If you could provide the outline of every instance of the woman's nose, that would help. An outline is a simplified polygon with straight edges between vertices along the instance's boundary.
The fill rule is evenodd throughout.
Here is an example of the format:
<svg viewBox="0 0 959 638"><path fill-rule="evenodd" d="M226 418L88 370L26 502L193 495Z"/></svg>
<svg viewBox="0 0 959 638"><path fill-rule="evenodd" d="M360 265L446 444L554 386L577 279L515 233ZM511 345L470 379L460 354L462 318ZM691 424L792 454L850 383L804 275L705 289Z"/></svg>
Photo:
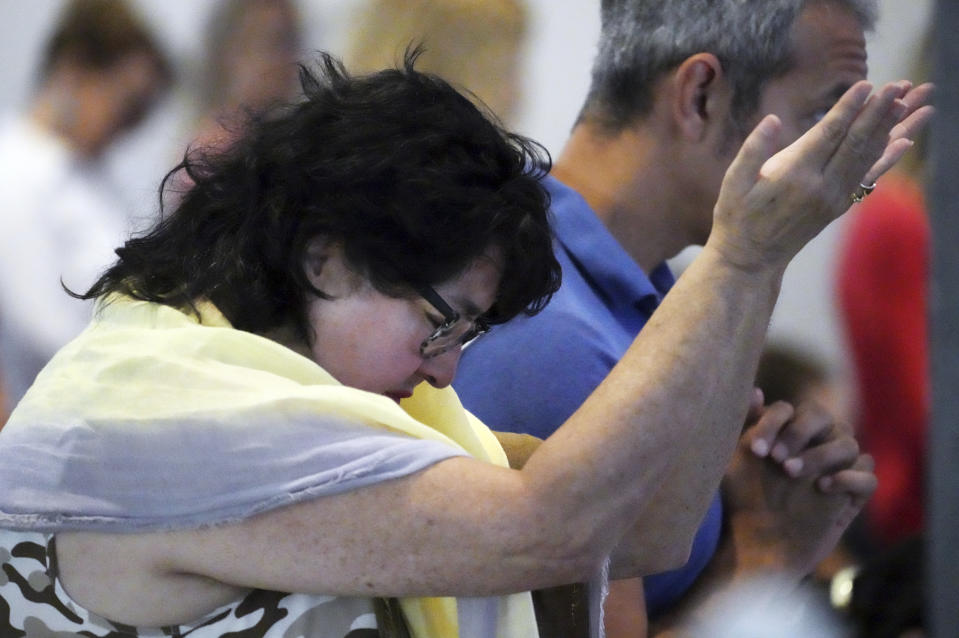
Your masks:
<svg viewBox="0 0 959 638"><path fill-rule="evenodd" d="M450 385L454 378L462 350L462 346L456 346L445 352L436 356L423 360L419 370L420 373L426 381L435 387L442 388Z"/></svg>

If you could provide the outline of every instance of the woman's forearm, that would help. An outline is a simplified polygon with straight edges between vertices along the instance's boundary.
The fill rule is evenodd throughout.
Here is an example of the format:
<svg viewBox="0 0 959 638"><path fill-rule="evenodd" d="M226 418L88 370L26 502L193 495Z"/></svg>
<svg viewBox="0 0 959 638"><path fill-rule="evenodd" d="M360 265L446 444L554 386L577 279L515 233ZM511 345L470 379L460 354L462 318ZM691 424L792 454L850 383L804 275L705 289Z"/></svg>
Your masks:
<svg viewBox="0 0 959 638"><path fill-rule="evenodd" d="M576 514L566 518L569 525L582 524L597 546L611 548L639 518L640 536L632 535L630 541L640 553L675 556L669 562L680 561L715 492L739 436L751 396L753 377L781 280L781 269L746 271L724 262L721 255L707 247L686 271L618 365L576 413L531 456L523 471L535 476L530 483L540 486L556 500L558 509Z"/></svg>

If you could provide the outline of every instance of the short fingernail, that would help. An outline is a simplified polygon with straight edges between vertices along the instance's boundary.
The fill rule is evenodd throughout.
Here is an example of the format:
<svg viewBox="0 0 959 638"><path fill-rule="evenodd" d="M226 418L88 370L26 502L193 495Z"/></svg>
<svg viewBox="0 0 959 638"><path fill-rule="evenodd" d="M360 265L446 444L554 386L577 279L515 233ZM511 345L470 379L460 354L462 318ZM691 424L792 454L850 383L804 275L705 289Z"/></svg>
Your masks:
<svg viewBox="0 0 959 638"><path fill-rule="evenodd" d="M902 119L908 111L908 107L905 103L898 99L893 102L892 109L894 116L898 119Z"/></svg>
<svg viewBox="0 0 959 638"><path fill-rule="evenodd" d="M760 457L766 457L769 452L769 445L767 441L761 438L757 438L752 441L751 445L751 449L753 453Z"/></svg>
<svg viewBox="0 0 959 638"><path fill-rule="evenodd" d="M772 452L772 457L777 461L782 462L787 458L788 454L788 450L784 443L778 443L773 447Z"/></svg>
<svg viewBox="0 0 959 638"><path fill-rule="evenodd" d="M802 458L792 458L785 461L783 464L785 471L791 476L796 477L801 473L804 464Z"/></svg>

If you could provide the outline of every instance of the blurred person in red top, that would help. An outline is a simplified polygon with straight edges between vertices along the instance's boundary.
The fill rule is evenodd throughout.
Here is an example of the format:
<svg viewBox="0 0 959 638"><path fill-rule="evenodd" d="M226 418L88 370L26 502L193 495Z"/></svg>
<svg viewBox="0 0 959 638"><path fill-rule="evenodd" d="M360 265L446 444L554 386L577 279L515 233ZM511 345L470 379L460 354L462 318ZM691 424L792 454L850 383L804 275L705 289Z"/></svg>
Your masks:
<svg viewBox="0 0 959 638"><path fill-rule="evenodd" d="M929 230L921 189L916 178L903 172L888 175L852 215L844 234L839 263L838 290L840 306L856 375L858 404L857 429L863 448L874 457L879 486L866 510L868 531L873 541L885 546L920 531L923 524L923 481L926 432L929 413L929 383L926 314Z"/></svg>
<svg viewBox="0 0 959 638"><path fill-rule="evenodd" d="M923 196L925 177L926 133L919 135L914 146L895 169L882 178L875 191L848 215L839 251L837 281L838 302L855 374L857 411L855 425L863 449L874 457L879 486L865 510L864 541L877 545L877 549L889 547L919 533L923 528L923 512L926 435L930 411L930 380L928 362L927 306L930 242L930 228ZM931 76L929 61L934 39L930 29L920 43L911 75L920 81Z"/></svg>

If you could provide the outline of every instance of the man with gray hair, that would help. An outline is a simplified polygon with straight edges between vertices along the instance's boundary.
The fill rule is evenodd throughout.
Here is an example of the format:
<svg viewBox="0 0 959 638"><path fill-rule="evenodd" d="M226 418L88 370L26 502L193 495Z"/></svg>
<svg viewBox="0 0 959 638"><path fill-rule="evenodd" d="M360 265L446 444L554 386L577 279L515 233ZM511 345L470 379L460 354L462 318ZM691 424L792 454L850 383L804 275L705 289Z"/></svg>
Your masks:
<svg viewBox="0 0 959 638"><path fill-rule="evenodd" d="M616 364L672 285L673 277L665 261L690 245L704 244L711 230L714 208L723 176L748 132L768 113L779 116L782 144L791 143L817 122L850 87L867 76L864 33L874 26L877 0L602 0L602 34L587 100L546 184L552 198L557 257L563 266L564 284L541 315L519 318L476 341L464 352L455 385L466 407L495 429L511 429L545 438L570 416ZM668 485L643 518L665 522L696 515L703 520L684 567L640 581L615 581L607 605L608 636L645 635L647 606L653 634L666 634L684 623L688 612L725 584L766 570L784 570L801 578L831 547L876 486L869 458L859 454L854 440L820 410L779 404L755 411L756 424L746 430L725 479L723 494L709 503L687 503ZM816 497L824 492L847 492L852 506L838 518L816 506ZM907 105L925 102L931 87L903 87ZM870 182L851 196L851 203L869 193ZM686 460L694 464L702 451L693 451Z"/></svg>

